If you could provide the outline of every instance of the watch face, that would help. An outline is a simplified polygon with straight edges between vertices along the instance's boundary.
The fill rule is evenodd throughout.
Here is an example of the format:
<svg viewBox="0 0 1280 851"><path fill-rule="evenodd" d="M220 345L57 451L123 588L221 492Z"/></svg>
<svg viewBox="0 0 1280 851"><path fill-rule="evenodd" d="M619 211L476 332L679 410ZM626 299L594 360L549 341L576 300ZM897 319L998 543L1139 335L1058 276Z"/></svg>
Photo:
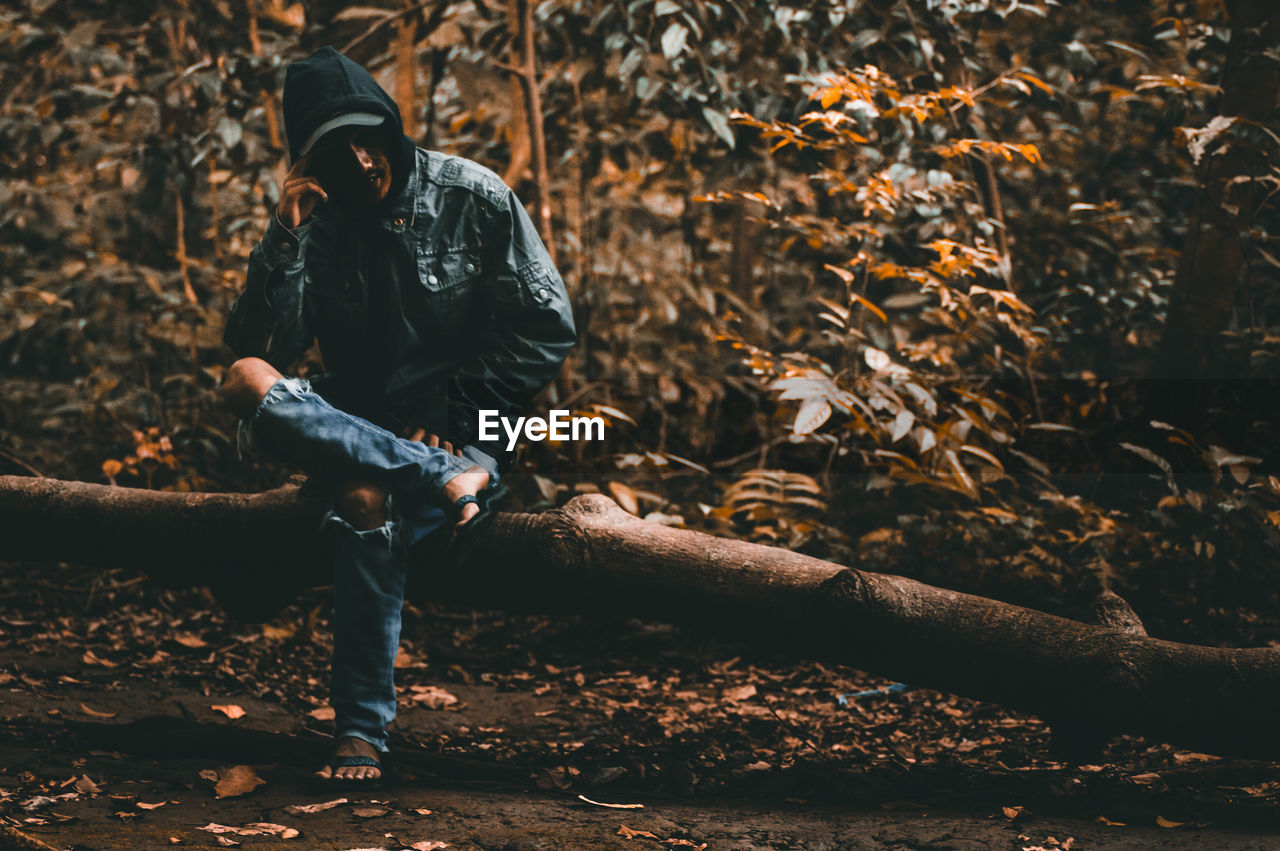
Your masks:
<svg viewBox="0 0 1280 851"><path fill-rule="evenodd" d="M392 178L388 153L387 134L379 127L347 127L336 128L320 139L313 149L311 171L327 192L343 205L357 207L375 205L387 196Z"/></svg>

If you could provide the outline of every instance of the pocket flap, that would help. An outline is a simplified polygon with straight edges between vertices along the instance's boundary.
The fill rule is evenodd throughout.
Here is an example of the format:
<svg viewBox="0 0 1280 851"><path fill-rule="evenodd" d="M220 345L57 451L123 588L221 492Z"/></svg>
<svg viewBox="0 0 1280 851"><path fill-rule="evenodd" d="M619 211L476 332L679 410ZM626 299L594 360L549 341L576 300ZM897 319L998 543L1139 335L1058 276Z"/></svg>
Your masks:
<svg viewBox="0 0 1280 851"><path fill-rule="evenodd" d="M482 272L481 259L476 251L468 248L440 253L423 255L419 260L419 275L421 283L429 290L439 291L451 288L479 276Z"/></svg>

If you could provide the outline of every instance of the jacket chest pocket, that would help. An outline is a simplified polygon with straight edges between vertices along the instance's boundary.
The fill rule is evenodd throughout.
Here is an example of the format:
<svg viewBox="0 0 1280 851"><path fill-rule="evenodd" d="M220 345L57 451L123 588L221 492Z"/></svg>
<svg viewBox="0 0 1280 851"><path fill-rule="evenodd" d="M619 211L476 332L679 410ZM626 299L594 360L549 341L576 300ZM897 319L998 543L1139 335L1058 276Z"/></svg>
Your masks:
<svg viewBox="0 0 1280 851"><path fill-rule="evenodd" d="M459 288L468 289L482 274L481 261L478 250L468 248L462 248L435 252L420 252L418 259L419 282L430 293L441 293Z"/></svg>

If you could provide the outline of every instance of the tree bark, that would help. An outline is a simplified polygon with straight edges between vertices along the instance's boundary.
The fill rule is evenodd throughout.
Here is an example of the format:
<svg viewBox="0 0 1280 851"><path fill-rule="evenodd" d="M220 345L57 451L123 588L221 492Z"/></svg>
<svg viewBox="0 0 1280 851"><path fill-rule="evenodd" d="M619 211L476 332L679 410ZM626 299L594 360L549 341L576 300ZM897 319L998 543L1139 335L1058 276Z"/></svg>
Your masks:
<svg viewBox="0 0 1280 851"><path fill-rule="evenodd" d="M413 572L431 598L494 608L548 611L607 611L705 626L784 650L1039 715L1058 731L1095 744L1127 732L1208 752L1280 760L1280 649L1230 649L1196 646L1149 638L1123 600L1105 598L1098 613L1103 625L1092 625L895 576L866 572L775 548L656 525L627 514L602 495L587 495L543 514L500 514L461 564L448 565L437 551L415 550ZM293 485L261 494L175 494L44 479L0 477L0 556L11 559L100 562L108 557L153 569L189 584L217 583L237 569L258 593L265 575L328 581L315 527L325 504L321 494Z"/></svg>

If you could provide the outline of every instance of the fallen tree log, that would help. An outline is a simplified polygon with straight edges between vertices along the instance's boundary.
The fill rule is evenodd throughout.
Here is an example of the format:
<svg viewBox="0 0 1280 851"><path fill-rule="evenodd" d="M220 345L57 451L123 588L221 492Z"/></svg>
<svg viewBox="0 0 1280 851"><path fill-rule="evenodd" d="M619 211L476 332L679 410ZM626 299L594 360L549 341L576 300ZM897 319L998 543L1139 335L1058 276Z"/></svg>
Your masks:
<svg viewBox="0 0 1280 851"><path fill-rule="evenodd" d="M1092 625L899 577L857 570L788 551L649 523L624 512L606 497L588 494L545 514L500 514L463 563L443 569L433 550L415 551L415 574L430 597L492 608L552 611L603 611L709 626L800 654L1038 715L1072 743L1092 746L1125 732L1212 753L1280 761L1280 649L1228 649L1189 645L1148 637L1133 611L1113 594L1099 602L1101 625ZM175 494L44 479L0 477L0 559L130 563L186 584L260 587L265 576L323 583L328 574L314 529L324 505L323 496L297 484L260 494Z"/></svg>

